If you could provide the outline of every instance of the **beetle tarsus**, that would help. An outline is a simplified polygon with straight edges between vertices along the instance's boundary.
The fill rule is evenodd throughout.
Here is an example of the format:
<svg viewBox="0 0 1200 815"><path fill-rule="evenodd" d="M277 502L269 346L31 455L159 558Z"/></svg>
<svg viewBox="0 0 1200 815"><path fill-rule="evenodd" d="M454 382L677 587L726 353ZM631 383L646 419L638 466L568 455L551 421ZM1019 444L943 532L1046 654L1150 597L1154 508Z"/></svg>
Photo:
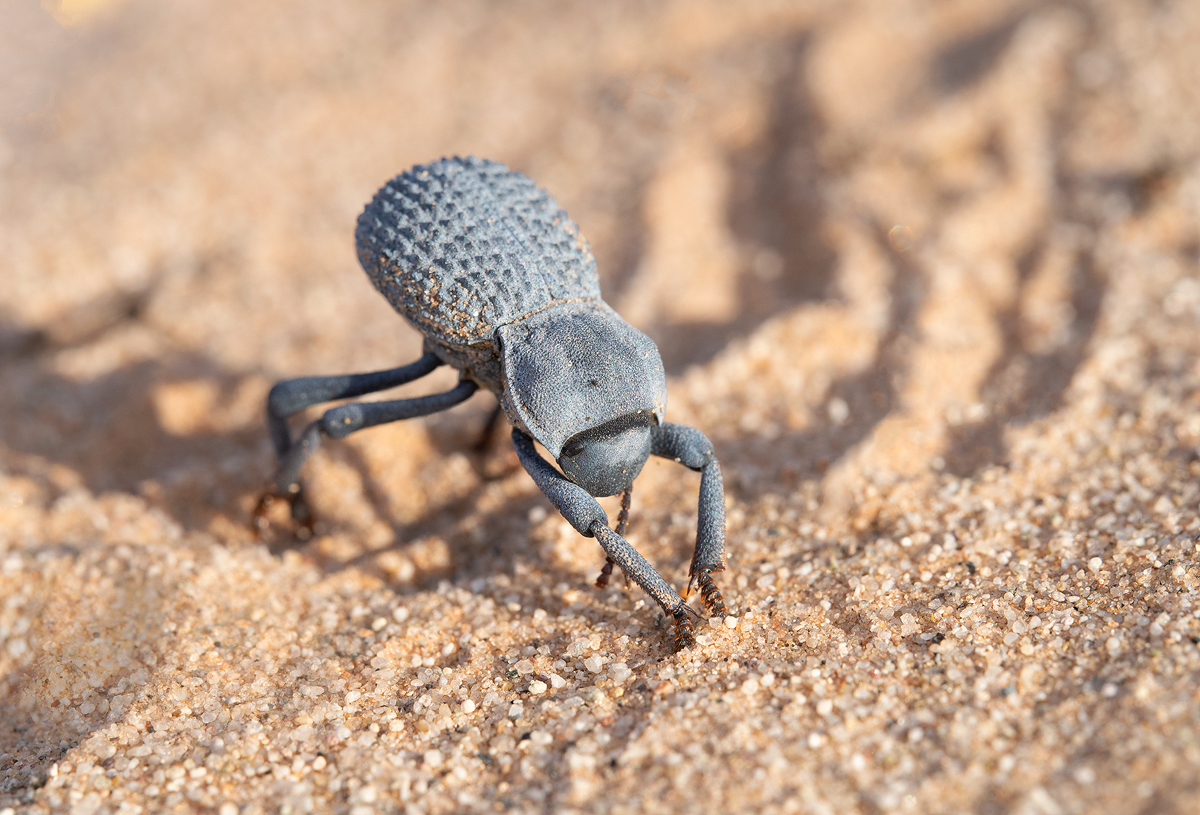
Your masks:
<svg viewBox="0 0 1200 815"><path fill-rule="evenodd" d="M272 506L277 502L282 501L288 504L290 517L294 525L294 536L301 541L308 540L314 535L316 519L303 493L297 486L297 490L283 494L270 489L266 490L260 497L252 513L252 528L256 538L261 540L264 534L271 526L269 515Z"/></svg>
<svg viewBox="0 0 1200 815"><path fill-rule="evenodd" d="M712 578L710 569L701 569L696 577L705 607L711 617L724 618L729 614L721 593Z"/></svg>
<svg viewBox="0 0 1200 815"><path fill-rule="evenodd" d="M682 604L672 612L675 628L675 650L678 652L692 647L696 644L694 627L689 613L690 609Z"/></svg>
<svg viewBox="0 0 1200 815"><path fill-rule="evenodd" d="M618 535L624 536L628 527L631 505L633 486L631 484L623 490L621 494L620 510L617 519L617 523L615 529Z"/></svg>

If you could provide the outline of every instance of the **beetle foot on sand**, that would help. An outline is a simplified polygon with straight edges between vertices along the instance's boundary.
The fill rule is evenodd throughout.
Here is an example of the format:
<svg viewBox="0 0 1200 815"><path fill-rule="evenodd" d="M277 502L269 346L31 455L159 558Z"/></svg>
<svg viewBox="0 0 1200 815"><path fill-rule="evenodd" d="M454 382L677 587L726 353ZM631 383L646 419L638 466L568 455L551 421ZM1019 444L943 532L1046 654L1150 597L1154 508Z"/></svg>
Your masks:
<svg viewBox="0 0 1200 815"><path fill-rule="evenodd" d="M675 651L681 651L693 647L696 643L694 626L691 619L691 609L685 605L682 605L672 613L675 626Z"/></svg>
<svg viewBox="0 0 1200 815"><path fill-rule="evenodd" d="M697 575L697 580L705 607L710 616L721 618L728 616L728 611L720 591L713 580L709 569L701 569Z"/></svg>
<svg viewBox="0 0 1200 815"><path fill-rule="evenodd" d="M288 506L290 517L295 525L294 534L296 538L303 541L313 537L316 519L302 492L298 488L295 492L282 494L268 488L260 497L252 513L252 528L257 538L261 539L271 526L269 514L273 505L279 502L285 502Z"/></svg>

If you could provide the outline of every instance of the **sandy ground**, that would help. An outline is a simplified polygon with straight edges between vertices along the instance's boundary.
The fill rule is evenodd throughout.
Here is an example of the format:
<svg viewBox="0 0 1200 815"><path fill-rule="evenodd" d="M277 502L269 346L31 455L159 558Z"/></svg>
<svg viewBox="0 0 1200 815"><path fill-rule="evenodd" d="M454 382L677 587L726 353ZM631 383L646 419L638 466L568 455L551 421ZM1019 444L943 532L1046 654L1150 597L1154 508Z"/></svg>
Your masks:
<svg viewBox="0 0 1200 815"><path fill-rule="evenodd" d="M336 812L1191 813L1200 809L1200 188L1200 5L1192 0L744 2L82 2L0 1L0 710L0 812ZM269 384L287 376L389 367L415 359L421 341L371 288L353 256L353 220L380 184L406 167L452 153L506 161L552 191L591 239L608 301L660 344L670 375L669 419L697 425L714 439L727 477L730 567L720 578L735 617L701 625L698 648L672 654L670 627L637 587L592 588L604 557L551 510L499 436L485 455L472 450L493 404L482 394L449 414L377 429L323 448L305 475L321 523L306 542L279 525L261 542L248 532L249 514L274 464L261 413ZM655 460L638 481L630 539L678 587L687 580L699 478ZM444 370L405 393L443 390L454 378Z"/></svg>

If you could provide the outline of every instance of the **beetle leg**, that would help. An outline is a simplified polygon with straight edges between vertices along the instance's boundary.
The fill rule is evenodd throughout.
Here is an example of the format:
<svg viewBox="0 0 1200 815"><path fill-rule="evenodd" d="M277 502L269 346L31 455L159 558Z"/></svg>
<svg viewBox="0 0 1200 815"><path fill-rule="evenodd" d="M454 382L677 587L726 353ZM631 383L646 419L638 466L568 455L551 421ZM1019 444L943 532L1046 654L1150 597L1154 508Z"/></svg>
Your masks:
<svg viewBox="0 0 1200 815"><path fill-rule="evenodd" d="M703 601L711 616L723 618L729 614L725 605L722 594L711 577L711 569L702 569L695 575L694 579L699 585ZM689 580L689 594L692 585Z"/></svg>
<svg viewBox="0 0 1200 815"><path fill-rule="evenodd" d="M620 509L615 530L618 535L624 537L628 526L629 516L631 506L632 484L622 492L621 497ZM603 589L607 587L612 573L614 562L611 557L606 557L605 565L595 583L596 588ZM626 574L626 584L629 578Z"/></svg>
<svg viewBox="0 0 1200 815"><path fill-rule="evenodd" d="M683 425L667 423L652 427L652 455L671 459L701 473L696 544L689 574L690 578L685 597L698 584L707 610L712 616L723 617L728 613L720 591L712 579L712 573L724 570L725 516L723 482L720 469L712 444L704 434L693 428Z"/></svg>
<svg viewBox="0 0 1200 815"><path fill-rule="evenodd" d="M499 424L503 415L503 409L501 404L497 402L485 423L485 426L479 437L473 447L474 452L481 455L485 454L490 446L496 433L496 429Z"/></svg>
<svg viewBox="0 0 1200 815"><path fill-rule="evenodd" d="M675 644L676 650L681 650L695 646L695 636L694 627L689 613L691 609L686 604L681 608L676 610L673 614L675 629Z"/></svg>
<svg viewBox="0 0 1200 815"><path fill-rule="evenodd" d="M485 422L477 439L472 445L471 450L473 454L471 461L472 466L479 478L484 481L493 481L504 478L511 474L517 467L507 454L493 449L493 443L501 426L505 423L505 414L498 400Z"/></svg>
<svg viewBox="0 0 1200 815"><path fill-rule="evenodd" d="M415 362L398 368L359 374L296 378L277 383L269 392L266 411L268 427L278 456L282 458L288 453L292 444L287 418L313 405L335 400L355 397L384 390L411 382L428 374L443 363L434 353L426 353Z"/></svg>
<svg viewBox="0 0 1200 815"><path fill-rule="evenodd" d="M269 392L266 408L266 418L270 435L282 470L283 463L293 451L295 446L287 421L289 417L313 405L338 399L351 398L395 387L425 376L443 363L434 353L426 353L415 362L398 368L358 374L298 378L279 382ZM288 502L292 518L305 532L304 538L311 535L315 520L295 476L300 468L297 464L291 480L281 485L279 475L274 480L274 485L261 496L253 512L253 526L260 531L267 526L266 517L270 507L277 499ZM311 452L310 448L300 459L300 464Z"/></svg>
<svg viewBox="0 0 1200 815"><path fill-rule="evenodd" d="M328 410L317 420L308 425L282 456L272 484L272 495L293 502L293 517L296 517L295 498L301 495L298 480L299 473L305 461L318 447L322 436L340 439L358 430L378 425L426 415L442 411L467 399L479 388L471 380L462 380L456 387L443 393L410 399L346 404ZM263 514L256 510L256 522L260 522Z"/></svg>
<svg viewBox="0 0 1200 815"><path fill-rule="evenodd" d="M562 515L584 537L595 537L605 551L607 556L656 601L675 622L677 647L687 647L694 643L689 615L691 611L682 598L626 540L608 527L608 517L596 499L563 475L538 454L530 437L518 428L513 430L513 441L519 460L541 490Z"/></svg>
<svg viewBox="0 0 1200 815"><path fill-rule="evenodd" d="M613 569L615 561L610 557L606 557L605 563L601 570L600 574L597 578L594 584L596 588L601 589L607 588Z"/></svg>
<svg viewBox="0 0 1200 815"><path fill-rule="evenodd" d="M290 515L297 528L295 535L299 540L308 540L314 533L316 519L304 495L301 485L297 483L290 494L280 495L272 488L264 491L257 502L252 514L252 527L258 535L269 527L268 515L272 505L279 501L288 502Z"/></svg>
<svg viewBox="0 0 1200 815"><path fill-rule="evenodd" d="M462 380L456 387L443 393L410 399L346 404L328 410L317 420L308 425L282 458L274 483L276 494L288 494L292 491L303 463L318 447L322 435L335 439L341 439L356 431L370 427L439 412L464 401L476 391L478 386L470 380Z"/></svg>

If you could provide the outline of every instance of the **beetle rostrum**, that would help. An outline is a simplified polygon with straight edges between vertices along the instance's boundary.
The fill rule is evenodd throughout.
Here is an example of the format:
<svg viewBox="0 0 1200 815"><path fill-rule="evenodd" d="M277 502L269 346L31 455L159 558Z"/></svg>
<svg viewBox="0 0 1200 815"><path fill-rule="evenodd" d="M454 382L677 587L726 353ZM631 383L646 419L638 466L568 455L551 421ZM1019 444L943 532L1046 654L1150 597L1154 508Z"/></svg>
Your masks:
<svg viewBox="0 0 1200 815"><path fill-rule="evenodd" d="M273 481L254 511L256 527L264 528L267 508L275 498L289 502L293 519L311 531L313 519L298 483L300 469L324 437L341 438L360 429L446 410L483 388L493 392L513 427L512 438L520 463L559 512L584 536L597 538L608 558L597 585L604 585L615 563L674 619L677 648L694 644L693 612L683 599L623 537L633 483L651 455L671 459L701 474L697 535L687 591L698 586L709 614L724 617L727 608L711 574L724 569L724 484L711 442L697 429L665 422L666 380L658 349L646 335L629 325L601 298L594 257L576 225L551 197L524 175L485 159L454 157L411 168L382 186L357 220L356 241L359 261L376 287L424 336L424 356L403 367L368 373L291 379L273 386L267 400L267 423L280 462ZM386 390L421 378L443 364L459 370L459 383L447 392L424 397L337 405L293 437L288 418L312 405ZM595 497L622 494L622 509L615 532ZM556 469L536 451L535 441L548 451L562 470Z"/></svg>
<svg viewBox="0 0 1200 815"><path fill-rule="evenodd" d="M594 496L603 497L615 495L631 488L633 481L640 473L651 452L651 429L654 416L648 411L640 411L613 420L598 427L583 431L567 440L558 459L559 466L568 478Z"/></svg>

